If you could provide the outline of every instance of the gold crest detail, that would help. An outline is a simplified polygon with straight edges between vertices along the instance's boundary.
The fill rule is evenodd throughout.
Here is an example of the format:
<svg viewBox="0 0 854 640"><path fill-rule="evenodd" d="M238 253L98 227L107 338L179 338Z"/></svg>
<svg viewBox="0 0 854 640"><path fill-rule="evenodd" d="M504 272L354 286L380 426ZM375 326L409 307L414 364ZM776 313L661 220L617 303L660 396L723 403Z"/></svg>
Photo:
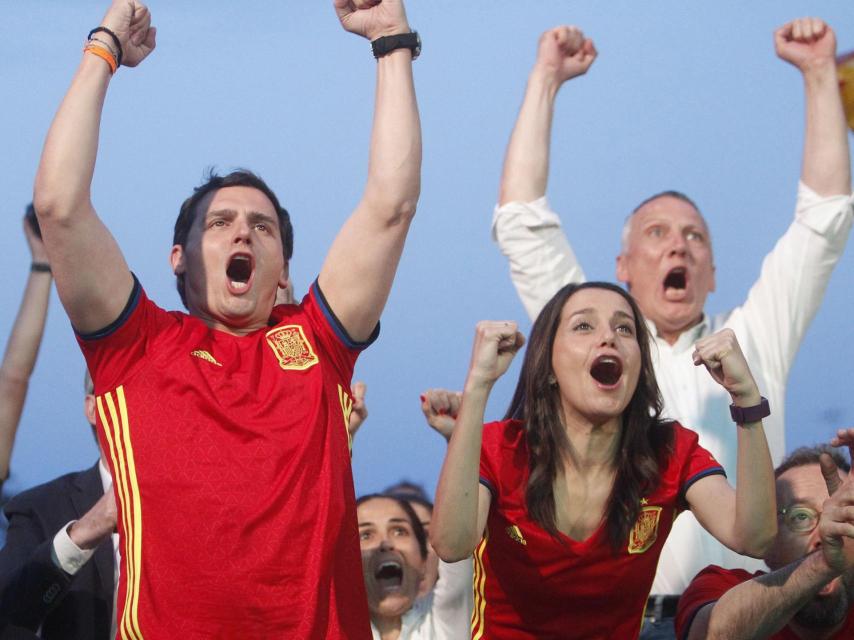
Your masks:
<svg viewBox="0 0 854 640"><path fill-rule="evenodd" d="M659 521L662 509L661 507L653 506L647 506L642 508L637 521L630 534L628 546L628 554L638 554L643 553L649 549L657 540Z"/></svg>
<svg viewBox="0 0 854 640"><path fill-rule="evenodd" d="M266 340L276 356L282 369L287 370L305 370L318 363L318 359L305 335L301 326L297 325L288 325L274 328L266 334Z"/></svg>
<svg viewBox="0 0 854 640"><path fill-rule="evenodd" d="M190 355L194 356L220 367L222 366L208 351L204 350L193 350Z"/></svg>
<svg viewBox="0 0 854 640"><path fill-rule="evenodd" d="M526 546L527 542L521 532L517 525L511 525L506 528L506 531L509 537L516 542Z"/></svg>

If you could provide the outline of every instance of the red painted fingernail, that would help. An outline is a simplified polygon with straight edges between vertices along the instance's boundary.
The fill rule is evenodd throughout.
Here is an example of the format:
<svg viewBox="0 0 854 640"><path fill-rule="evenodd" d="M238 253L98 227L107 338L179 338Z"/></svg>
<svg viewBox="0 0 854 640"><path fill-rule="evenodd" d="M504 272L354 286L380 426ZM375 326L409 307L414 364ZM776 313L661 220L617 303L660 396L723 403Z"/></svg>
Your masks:
<svg viewBox="0 0 854 640"><path fill-rule="evenodd" d="M424 396L423 394L419 396L420 398L421 403L424 403L426 400L425 394Z"/></svg>

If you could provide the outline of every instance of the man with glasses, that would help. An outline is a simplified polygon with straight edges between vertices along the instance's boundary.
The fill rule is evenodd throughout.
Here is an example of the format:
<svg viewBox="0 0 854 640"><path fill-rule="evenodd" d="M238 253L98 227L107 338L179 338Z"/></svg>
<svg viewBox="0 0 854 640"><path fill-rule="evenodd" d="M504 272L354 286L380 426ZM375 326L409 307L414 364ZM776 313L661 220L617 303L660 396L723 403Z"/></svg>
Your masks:
<svg viewBox="0 0 854 640"><path fill-rule="evenodd" d="M778 535L765 560L771 571L751 574L742 569L724 569L712 564L697 575L680 598L676 619L677 637L683 640L722 638L753 638L823 640L854 638L854 614L848 615L854 601L854 475L840 454L826 446L796 449L775 471L778 508ZM841 432L832 445L854 443L854 428Z"/></svg>

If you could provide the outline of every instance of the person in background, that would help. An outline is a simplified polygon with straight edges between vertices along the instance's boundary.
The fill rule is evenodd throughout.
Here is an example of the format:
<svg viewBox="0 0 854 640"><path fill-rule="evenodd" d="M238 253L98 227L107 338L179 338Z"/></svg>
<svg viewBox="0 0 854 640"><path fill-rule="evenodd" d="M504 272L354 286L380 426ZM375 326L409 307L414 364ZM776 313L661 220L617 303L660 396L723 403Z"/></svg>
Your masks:
<svg viewBox="0 0 854 640"><path fill-rule="evenodd" d="M10 473L10 463L14 442L27 394L29 380L34 368L43 335L49 302L52 278L49 260L43 244L36 216L30 203L24 218L23 228L31 256L31 262L22 300L9 337L0 367L0 493ZM0 539L4 534L0 528Z"/></svg>
<svg viewBox="0 0 854 640"><path fill-rule="evenodd" d="M640 312L630 295L616 285L594 282L563 287L544 308L534 324L516 390L504 420L484 425L484 410L493 385L525 341L513 322L480 322L477 327L471 362L452 436L439 481L430 539L440 558L451 563L475 552L475 596L472 637L500 638L637 638L661 548L678 513L688 508L719 541L738 552L761 557L776 534L773 471L761 419L769 414L732 331L715 333L697 342L692 359L730 394L738 444L738 477L735 490L726 480L720 464L698 442L697 434L661 416L661 399L652 368L649 337Z"/></svg>
<svg viewBox="0 0 854 640"><path fill-rule="evenodd" d="M87 470L67 474L21 493L9 501L4 510L9 523L8 539L0 552L0 621L39 633L41 638L59 640L110 640L116 637L115 599L120 558L116 529L117 514L108 462L101 450L99 461ZM85 384L84 412L91 429L95 429L96 402L91 380L87 372Z"/></svg>
<svg viewBox="0 0 854 640"><path fill-rule="evenodd" d="M735 467L737 441L728 423L728 395L691 363L695 342L724 328L733 329L758 382L775 410L765 423L773 461L781 460L785 451L785 392L789 371L807 329L820 306L829 278L845 247L854 217L847 129L839 92L835 62L836 42L833 30L819 18L799 18L774 31L774 43L778 57L798 69L803 82L806 110L803 158L794 221L764 260L760 274L740 307L712 317L703 312L707 298L716 288L716 268L709 226L695 203L686 194L672 190L656 193L640 203L626 220L616 264L616 278L627 286L645 316L653 344L653 363L664 402L664 415L698 431L701 441L726 469ZM566 283L585 281L585 274L546 196L550 159L550 139L557 92L569 81L586 73L597 57L595 45L579 28L563 26L543 33L519 114L507 148L492 229L493 237L509 262L511 278L530 317L534 319L546 302ZM759 568L759 564L731 553L707 534L690 514L677 522L662 555L648 606L644 638L674 638L672 618L679 595L690 580L706 563ZM585 212L578 212L574 224L585 224Z"/></svg>
<svg viewBox="0 0 854 640"><path fill-rule="evenodd" d="M753 574L738 568L728 569L712 565L699 572L680 599L676 620L677 637L686 640L748 638L779 640L842 640L854 637L854 481L849 464L837 451L825 446L798 448L775 470L779 521L777 537L765 557L770 572L760 571ZM840 431L831 443L835 446L854 446L854 429Z"/></svg>

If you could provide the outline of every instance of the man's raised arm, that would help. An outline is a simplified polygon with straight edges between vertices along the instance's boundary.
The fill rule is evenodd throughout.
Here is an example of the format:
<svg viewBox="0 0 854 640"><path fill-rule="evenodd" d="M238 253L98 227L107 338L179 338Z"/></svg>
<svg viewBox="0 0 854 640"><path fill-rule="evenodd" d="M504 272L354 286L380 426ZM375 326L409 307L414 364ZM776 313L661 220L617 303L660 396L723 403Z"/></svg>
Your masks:
<svg viewBox="0 0 854 640"><path fill-rule="evenodd" d="M97 152L102 109L114 66L135 66L151 52L155 45L155 29L151 27L149 10L137 0L115 0L101 23L102 29L92 34L79 67L53 121L46 140L35 182L34 201L59 295L75 329L84 334L103 329L117 319L128 300L132 287L132 277L116 242L97 216L91 203L90 190Z"/></svg>
<svg viewBox="0 0 854 640"><path fill-rule="evenodd" d="M522 105L506 151L498 198L499 202L493 221L493 236L509 261L512 280L530 317L535 318L542 307L561 286L586 279L561 227L558 217L542 203L535 202L545 195L549 170L550 142L555 101L560 87L568 80L585 73L597 56L594 45L577 27L559 26L543 33L539 41L537 59L530 73Z"/></svg>
<svg viewBox="0 0 854 640"><path fill-rule="evenodd" d="M421 154L421 132L412 76L412 51L408 48L398 48L378 58L376 97L367 182L362 199L335 239L320 273L319 284L331 308L351 338L358 342L367 340L375 328L387 300L420 192ZM344 28L373 42L381 37L411 32L401 0L334 0L335 9Z"/></svg>
<svg viewBox="0 0 854 640"><path fill-rule="evenodd" d="M836 51L836 40L833 30L819 18L802 18L791 22L778 29L774 34L775 48L778 56L796 67L804 78L806 123L801 180L820 196L847 195L851 193L851 174L846 121L840 96L835 57Z"/></svg>

